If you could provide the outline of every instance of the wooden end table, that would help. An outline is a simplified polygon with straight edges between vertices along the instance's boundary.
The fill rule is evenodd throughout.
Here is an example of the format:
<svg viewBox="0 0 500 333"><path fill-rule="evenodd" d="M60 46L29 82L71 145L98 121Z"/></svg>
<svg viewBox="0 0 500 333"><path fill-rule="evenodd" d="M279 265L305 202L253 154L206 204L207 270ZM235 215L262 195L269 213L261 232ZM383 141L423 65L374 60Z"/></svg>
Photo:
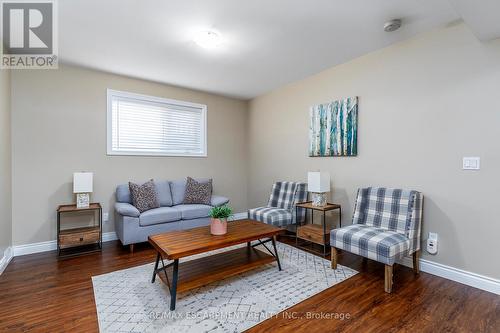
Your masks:
<svg viewBox="0 0 500 333"><path fill-rule="evenodd" d="M210 226L170 232L149 236L149 242L155 249L157 253L156 261L151 282L154 283L157 275L169 288L171 296L170 310L175 310L177 292L189 290L242 273L268 263L276 261L279 271L281 267L276 246L276 235L282 232L280 228L250 219L228 222L228 230L227 234L219 236L210 235ZM245 243L247 246L187 261L180 264L178 260L190 256ZM268 253L254 249L261 244ZM265 244L269 242L273 243L273 251ZM173 260L165 266L164 259ZM257 242L252 244L252 240Z"/></svg>
<svg viewBox="0 0 500 333"><path fill-rule="evenodd" d="M57 210L57 244L58 256L70 256L101 251L102 249L102 208L100 203L91 203L88 208L77 208L75 204L65 205L60 205ZM97 225L94 219L94 225L90 226L67 228L63 227L62 215L67 213L86 212L91 212L98 213ZM75 249L72 251L67 251L71 249ZM93 246L93 248L88 248Z"/></svg>
<svg viewBox="0 0 500 333"><path fill-rule="evenodd" d="M296 246L302 247L298 245L298 239L300 239L323 246L323 256L326 256L326 249L329 244L330 237L329 236L331 229L326 229L326 212L328 211L339 210L339 225L341 228L341 214L342 216L341 206L337 204L328 203L324 206L316 206L312 205L312 201L306 201L308 202L297 203L295 208L296 210L296 216L298 216L298 209L301 208L306 210L305 219L307 223L307 212L311 209L311 224L297 225L296 234ZM314 211L318 211L323 212L322 217L322 225L318 225L314 224Z"/></svg>

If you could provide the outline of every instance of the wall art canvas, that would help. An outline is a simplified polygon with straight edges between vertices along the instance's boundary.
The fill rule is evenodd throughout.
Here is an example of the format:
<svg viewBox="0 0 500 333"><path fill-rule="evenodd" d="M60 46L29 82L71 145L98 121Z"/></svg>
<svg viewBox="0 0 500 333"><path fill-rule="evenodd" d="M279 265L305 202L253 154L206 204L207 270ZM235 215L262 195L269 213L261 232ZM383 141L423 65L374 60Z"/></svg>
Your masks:
<svg viewBox="0 0 500 333"><path fill-rule="evenodd" d="M323 104L312 106L310 110L309 153L309 157L328 156L357 156L357 135L358 97L349 97L343 99Z"/></svg>

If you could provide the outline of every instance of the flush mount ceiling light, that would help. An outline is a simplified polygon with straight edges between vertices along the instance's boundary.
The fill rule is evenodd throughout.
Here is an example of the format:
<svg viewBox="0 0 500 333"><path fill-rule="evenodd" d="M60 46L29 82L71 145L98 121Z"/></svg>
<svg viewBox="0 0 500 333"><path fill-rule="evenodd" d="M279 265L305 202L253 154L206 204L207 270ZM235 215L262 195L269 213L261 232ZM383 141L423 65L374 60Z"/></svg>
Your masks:
<svg viewBox="0 0 500 333"><path fill-rule="evenodd" d="M218 47L221 43L221 39L219 34L213 31L207 31L201 31L196 34L193 39L196 44L203 48L210 49L212 49Z"/></svg>
<svg viewBox="0 0 500 333"><path fill-rule="evenodd" d="M394 19L389 21L384 24L384 31L388 32L392 32L397 30L401 27L402 23L401 19Z"/></svg>

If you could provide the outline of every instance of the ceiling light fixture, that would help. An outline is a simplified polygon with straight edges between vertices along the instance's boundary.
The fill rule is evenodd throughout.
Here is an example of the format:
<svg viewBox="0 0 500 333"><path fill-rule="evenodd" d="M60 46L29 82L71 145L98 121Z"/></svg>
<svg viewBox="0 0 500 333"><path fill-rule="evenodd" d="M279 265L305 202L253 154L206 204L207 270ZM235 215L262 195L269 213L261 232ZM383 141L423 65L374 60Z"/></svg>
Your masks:
<svg viewBox="0 0 500 333"><path fill-rule="evenodd" d="M221 44L221 40L220 35L213 31L200 31L195 35L194 39L193 39L195 43L201 47L208 49L212 49L217 47Z"/></svg>
<svg viewBox="0 0 500 333"><path fill-rule="evenodd" d="M402 23L401 19L394 19L389 21L384 24L384 31L388 32L392 32L397 30L401 27Z"/></svg>

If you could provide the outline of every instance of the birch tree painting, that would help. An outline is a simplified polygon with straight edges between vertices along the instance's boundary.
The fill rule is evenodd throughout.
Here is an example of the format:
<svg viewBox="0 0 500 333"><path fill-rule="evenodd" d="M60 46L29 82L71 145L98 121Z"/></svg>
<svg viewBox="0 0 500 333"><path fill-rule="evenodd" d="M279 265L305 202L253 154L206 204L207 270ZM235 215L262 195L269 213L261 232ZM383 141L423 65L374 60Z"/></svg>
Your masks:
<svg viewBox="0 0 500 333"><path fill-rule="evenodd" d="M357 121L358 101L358 97L350 97L328 103L312 106L310 110L310 139L309 156L313 157L322 156L353 156L357 155Z"/></svg>

